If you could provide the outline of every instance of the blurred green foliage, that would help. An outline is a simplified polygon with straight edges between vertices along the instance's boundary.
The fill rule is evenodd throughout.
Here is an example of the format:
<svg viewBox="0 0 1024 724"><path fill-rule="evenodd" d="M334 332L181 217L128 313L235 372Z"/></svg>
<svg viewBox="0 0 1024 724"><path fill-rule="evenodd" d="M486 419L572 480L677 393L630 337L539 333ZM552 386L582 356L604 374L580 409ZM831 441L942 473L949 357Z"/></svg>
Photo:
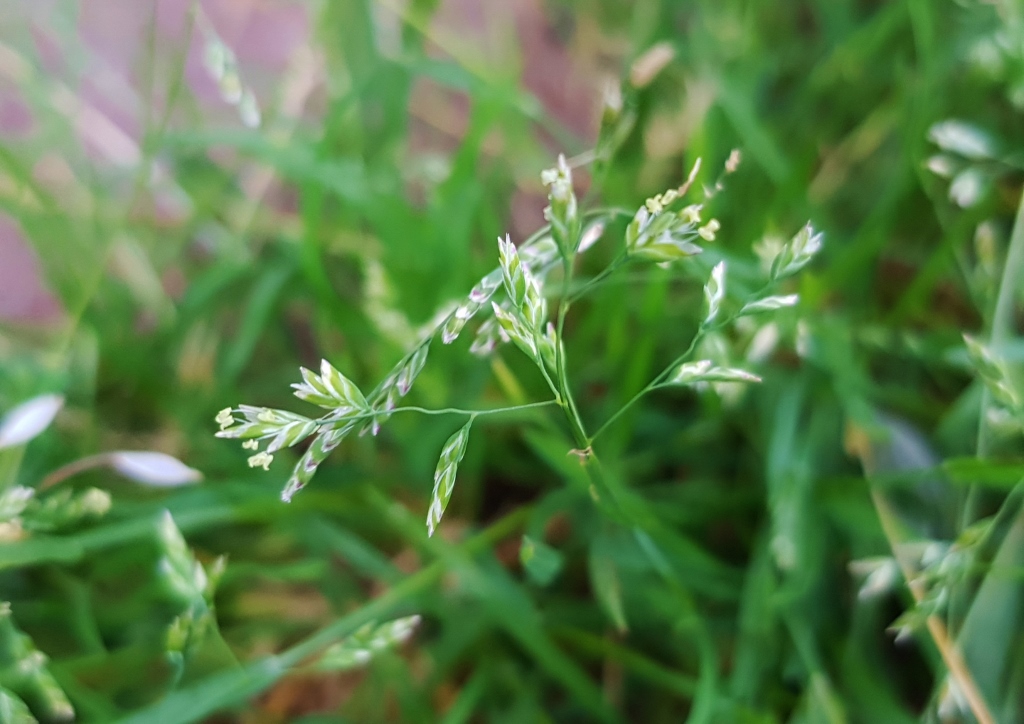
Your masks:
<svg viewBox="0 0 1024 724"><path fill-rule="evenodd" d="M0 490L37 487L50 471L89 455L123 448L164 450L205 473L200 485L155 490L95 468L58 484L111 493L108 513L46 534L0 523L0 678L0 710L13 721L60 721L65 695L80 722L604 721L785 722L975 721L961 683L969 670L995 722L1021 721L1024 695L1020 410L997 396L1021 386L1020 286L1024 267L1024 221L1014 221L1024 175L1024 15L1014 0L803 0L799 2L554 0L525 4L515 24L494 4L512 51L462 53L443 31L446 12L436 1L311 3L323 83L301 120L267 99L260 129L204 116L184 77L186 48L151 48L139 97L150 99L135 162L114 166L83 150L79 116L54 101L81 91L85 79L54 73L18 23L0 30L4 82L18 88L37 120L31 136L0 140L0 210L22 230L65 314L57 324L0 327L0 411L50 391L68 398L53 427L25 447L0 449ZM494 267L496 237L512 229L516 242L542 224L540 172L559 151L576 158L595 147L600 106L548 108L525 79L536 49L514 45L525 16L571 53L553 51L539 72L565 79L564 100L601 97L601 67L623 83L619 146L583 182L590 206L637 208L646 198L683 182L698 156L710 187L734 147L744 161L706 205L723 226L710 251L674 269L633 274L578 303L567 320L568 356L582 417L595 428L686 347L703 314L701 286L715 260L728 260L731 283L753 289L765 254L809 219L826 234L824 252L788 289L802 300L771 323L708 339L717 356L752 365L765 382L741 391L649 395L605 432L596 446L610 474L649 504L660 539L606 520L590 498L567 428L539 412L478 421L439 535L427 539L423 526L437 454L456 424L397 415L378 437L348 439L289 506L278 498L295 450L266 472L246 468L244 451L213 439L216 411L239 401L294 408L287 386L323 356L361 385L375 385L415 341L415 330ZM543 380L514 352L481 362L463 340L435 348L409 399L412 405L476 407L544 398ZM409 643L377 652L365 669L337 671L315 657L346 637L411 613L423 618ZM71 54L84 52L69 23L78 5L59 2L48 20ZM581 275L596 273L612 258L623 223L583 257ZM995 361L965 351L963 331L978 337ZM443 128L452 108L465 110L463 129ZM950 650L963 652L964 669L949 679ZM866 559L869 585L860 597L856 562ZM936 647L935 621L954 643ZM894 642L890 623L911 633Z"/></svg>

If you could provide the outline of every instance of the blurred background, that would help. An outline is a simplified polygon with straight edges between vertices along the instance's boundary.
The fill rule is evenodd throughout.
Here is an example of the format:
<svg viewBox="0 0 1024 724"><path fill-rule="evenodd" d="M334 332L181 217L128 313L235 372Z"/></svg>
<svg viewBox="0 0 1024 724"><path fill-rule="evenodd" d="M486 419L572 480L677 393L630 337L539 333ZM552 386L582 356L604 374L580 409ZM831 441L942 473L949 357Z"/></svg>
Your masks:
<svg viewBox="0 0 1024 724"><path fill-rule="evenodd" d="M1024 10L1016 0L639 0L339 0L5 0L0 3L0 416L0 627L0 720L106 722L964 722L1024 720L1021 548L1020 281L1024 272L1024 222L1015 223L1024 175ZM395 416L378 436L347 439L289 506L278 495L302 449L281 452L268 472L246 466L246 450L215 437L217 411L240 403L300 410L288 387L323 358L369 390L416 344L421 328L496 266L496 236L521 242L544 224L541 174L561 152L575 165L576 190L584 206L636 209L650 196L683 183L699 157L703 168L692 193L723 226L704 256L672 269L631 270L574 307L567 323L569 367L583 418L596 428L687 346L702 318L702 286L713 261L726 259L739 290L756 290L775 251L809 220L824 233L824 252L785 292L801 294L798 306L708 337L704 352L757 372L762 385L652 394L611 427L596 447L612 475L638 494L661 536L659 553L594 508L558 416L522 413L478 422L439 534L428 541L423 528L438 451L460 422L442 417ZM473 409L544 399L544 383L513 348L479 360L464 340L434 347L409 404ZM416 614L420 623L366 661L343 650L319 660L320 650L368 624ZM582 276L596 274L620 251L624 223L611 225L579 264ZM743 162L715 187L734 148ZM963 332L985 346L969 354Z"/></svg>

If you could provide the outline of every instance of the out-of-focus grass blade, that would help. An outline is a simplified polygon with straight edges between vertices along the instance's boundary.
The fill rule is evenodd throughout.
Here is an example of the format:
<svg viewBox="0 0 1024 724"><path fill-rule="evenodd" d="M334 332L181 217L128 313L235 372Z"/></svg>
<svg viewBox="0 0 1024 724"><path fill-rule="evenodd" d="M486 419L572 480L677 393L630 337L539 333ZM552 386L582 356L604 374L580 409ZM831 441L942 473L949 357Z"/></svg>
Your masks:
<svg viewBox="0 0 1024 724"><path fill-rule="evenodd" d="M400 580L403 576L389 559L354 533L323 518L314 518L304 524L303 528L311 543L315 542L318 548L322 548L340 555L345 563L364 575L390 583Z"/></svg>
<svg viewBox="0 0 1024 724"><path fill-rule="evenodd" d="M631 673L671 692L688 702L697 690L698 683L691 677L680 673L660 663L650 660L633 650L606 637L601 637L583 630L571 627L560 627L552 631L557 639L565 641L584 654L598 660L609 659L623 663ZM724 707L728 702L724 699L719 699L719 706Z"/></svg>
<svg viewBox="0 0 1024 724"><path fill-rule="evenodd" d="M790 167L785 155L778 146L771 134L760 119L762 115L752 102L758 95L749 89L738 87L736 80L731 78L721 78L719 85L718 102L744 142L745 146L775 184L781 185L790 173Z"/></svg>
<svg viewBox="0 0 1024 724"><path fill-rule="evenodd" d="M474 713L478 709L480 700L484 695L492 677L488 667L482 666L475 670L468 680L462 687L456 700L445 713L444 718L440 720L440 724L464 724L470 721Z"/></svg>
<svg viewBox="0 0 1024 724"><path fill-rule="evenodd" d="M807 556L806 518L809 492L809 473L806 452L807 441L801 421L805 392L804 385L797 381L781 387L779 397L775 402L768 449L766 477L769 489L769 504L772 520L770 547L776 564L783 572L802 578Z"/></svg>
<svg viewBox="0 0 1024 724"><path fill-rule="evenodd" d="M223 290L243 277L250 271L251 266L243 261L235 259L226 259L215 263L193 277L184 296L179 305L179 314L182 319L193 319L205 313L209 308L213 301Z"/></svg>
<svg viewBox="0 0 1024 724"><path fill-rule="evenodd" d="M844 705L828 673L824 668L811 626L807 616L799 616L787 612L783 617L789 630L802 664L807 670L808 684L804 692L804 705L809 722L826 722L830 724L845 724L848 720Z"/></svg>
<svg viewBox="0 0 1024 724"><path fill-rule="evenodd" d="M278 266L272 266L262 275L252 290L237 334L227 349L221 365L220 378L230 381L234 381L248 363L266 326L274 305L285 284L294 271L293 266L289 263Z"/></svg>
<svg viewBox="0 0 1024 724"><path fill-rule="evenodd" d="M606 549L610 542L604 536L600 536L592 542L588 560L588 567L592 589L597 600L620 634L626 633L629 628L626 618L622 597L621 583L614 561Z"/></svg>
<svg viewBox="0 0 1024 724"><path fill-rule="evenodd" d="M975 457L949 458L943 462L942 468L949 476L951 482L962 485L979 485L995 489L1002 489L1009 490L1015 487L1024 476L1024 463L1018 462L979 459Z"/></svg>
<svg viewBox="0 0 1024 724"><path fill-rule="evenodd" d="M456 548L439 543L436 539L423 539L418 525L407 510L395 506L375 488L366 491L374 505L386 515L406 539L420 542L439 557L449 571L453 571L463 579L466 590L479 598L489 611L495 624L520 645L550 676L559 681L581 706L585 707L591 716L602 722L619 722L620 718L605 701L600 691L570 657L556 647L543 628L540 613L522 588L501 568L493 564L477 564Z"/></svg>
<svg viewBox="0 0 1024 724"><path fill-rule="evenodd" d="M739 571L717 559L696 543L661 522L649 504L641 497L623 488L625 499L621 503L628 507L635 520L639 521L647 533L667 555L687 586L698 592L725 599L735 598L736 585L740 579ZM590 500L591 492L586 474L575 456L565 454L572 444L551 435L529 432L524 436L533 449L555 470Z"/></svg>
<svg viewBox="0 0 1024 724"><path fill-rule="evenodd" d="M780 646L780 626L775 605L777 586L768 544L770 536L766 531L758 536L755 556L748 567L742 595L738 626L739 635L736 644L730 687L730 692L737 702L752 706L758 703L764 695L765 681L769 674L770 662L774 661Z"/></svg>
<svg viewBox="0 0 1024 724"><path fill-rule="evenodd" d="M37 565L45 563L75 563L85 556L110 547L124 545L132 541L155 535L156 518L139 516L119 522L101 526L91 530L66 536L50 536L36 535L20 541L6 543L0 547L0 569ZM239 514L237 509L227 504L174 512L176 521L183 530L202 528L236 520Z"/></svg>
<svg viewBox="0 0 1024 724"><path fill-rule="evenodd" d="M277 657L269 657L237 669L231 669L212 676L193 686L174 692L158 703L121 719L117 724L152 724L157 721L163 724L189 724L200 720L212 713L246 700L264 690L286 673L287 669Z"/></svg>
<svg viewBox="0 0 1024 724"><path fill-rule="evenodd" d="M596 720L607 722L617 722L622 720L608 704L600 691L574 661L554 645L542 628L538 612L524 592L509 579L506 574L491 570L478 577L473 575L469 581L484 596L484 601L492 611L496 622L554 678L558 680Z"/></svg>
<svg viewBox="0 0 1024 724"><path fill-rule="evenodd" d="M237 669L214 675L190 687L174 692L159 702L125 717L118 724L148 724L155 721L164 724L189 724L213 713L241 703L270 686L293 667L370 621L377 620L391 613L397 604L417 594L440 578L445 571L453 568L452 563L464 561L467 554L450 548L439 541L431 541L431 549L444 552L455 559L432 565L406 577L379 597L346 615L279 655L261 659ZM403 533L416 540L424 540L421 525L408 511L398 509L378 491L372 490L368 492L375 506L401 521ZM508 528L521 524L522 516L510 515L479 535L469 540L466 545L470 550L490 543L491 537L500 538L508 534ZM506 618L510 626L518 625L520 610ZM593 687L583 676L583 681L589 695ZM564 662L572 668L572 662L565 657ZM606 716L602 720L615 721L614 717ZM181 515L175 518L182 525Z"/></svg>
<svg viewBox="0 0 1024 724"><path fill-rule="evenodd" d="M45 722L65 722L75 719L75 712L65 693L51 673L46 656L38 650L32 638L22 632L14 622L10 605L5 602L0 604L0 682L20 697L28 706L31 711Z"/></svg>
<svg viewBox="0 0 1024 724"><path fill-rule="evenodd" d="M555 549L540 540L536 540L528 536L523 536L520 548L520 561L532 581L538 585L545 586L551 583L561 570L564 562L563 556Z"/></svg>
<svg viewBox="0 0 1024 724"><path fill-rule="evenodd" d="M1000 721L1020 721L1022 713L1018 687L1022 674L1019 662L1019 638L1024 627L1024 585L1019 576L1007 573L1024 568L1024 511L1019 506L1019 500L1015 497L1018 508L1016 519L1006 535L992 562L991 571L985 576L969 609L958 637L968 665L983 695Z"/></svg>
<svg viewBox="0 0 1024 724"><path fill-rule="evenodd" d="M313 182L353 203L365 203L369 187L363 165L358 161L350 159L334 159L326 161L317 158L308 145L295 143L286 148L275 145L264 136L258 133L241 132L237 130L193 131L167 134L162 140L164 146L171 150L205 150L221 146L231 147L244 154L272 166L281 176L296 183Z"/></svg>

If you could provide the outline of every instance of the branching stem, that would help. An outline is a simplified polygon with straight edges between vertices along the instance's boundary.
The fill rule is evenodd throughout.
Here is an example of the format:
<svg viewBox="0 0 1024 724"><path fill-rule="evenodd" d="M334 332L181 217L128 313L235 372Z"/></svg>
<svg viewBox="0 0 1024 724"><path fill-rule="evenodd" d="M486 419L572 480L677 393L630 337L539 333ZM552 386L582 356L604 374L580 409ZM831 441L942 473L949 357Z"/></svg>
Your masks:
<svg viewBox="0 0 1024 724"><path fill-rule="evenodd" d="M588 280L578 289L565 297L565 305L567 306L584 296L614 273L628 261L628 256L625 250L602 271L595 276Z"/></svg>
<svg viewBox="0 0 1024 724"><path fill-rule="evenodd" d="M687 349L667 366L611 416L594 434L590 439L589 443L598 438L601 434L645 395L663 386L670 374L689 358L708 332L727 326L737 318L738 314L733 314L713 324L705 323L701 325ZM753 299L759 299L765 296L770 290L774 283L770 282L754 295Z"/></svg>
<svg viewBox="0 0 1024 724"><path fill-rule="evenodd" d="M688 359L704 336L709 328L707 325L702 325L693 338L687 350L666 367L612 415L594 434L590 441L595 440L609 427L624 414L645 395L661 386L668 375L681 364Z"/></svg>

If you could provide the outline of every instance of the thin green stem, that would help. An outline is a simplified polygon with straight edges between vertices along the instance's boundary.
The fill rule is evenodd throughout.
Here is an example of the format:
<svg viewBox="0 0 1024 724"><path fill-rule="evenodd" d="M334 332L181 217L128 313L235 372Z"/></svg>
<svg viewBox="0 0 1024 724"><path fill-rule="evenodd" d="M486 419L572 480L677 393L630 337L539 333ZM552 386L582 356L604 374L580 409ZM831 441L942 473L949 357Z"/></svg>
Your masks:
<svg viewBox="0 0 1024 724"><path fill-rule="evenodd" d="M571 304L588 293L595 287L602 283L628 261L628 254L625 250L602 271L598 274L585 282L580 288L570 294L566 298L566 304Z"/></svg>
<svg viewBox="0 0 1024 724"><path fill-rule="evenodd" d="M472 720L473 714L481 708L481 702L486 694L494 675L489 665L481 661L479 666L474 667L474 671L466 682L461 686L457 696L453 702L444 713L443 719L440 720L440 724L463 724Z"/></svg>
<svg viewBox="0 0 1024 724"><path fill-rule="evenodd" d="M345 417L341 420L335 421L346 424L350 422L403 412L415 412L428 415L438 415L459 414L468 416L472 418L483 416L513 412L544 407L559 403L558 400L548 400L540 402L528 403L519 405L481 410L470 410L459 408L444 408L432 409L415 406L409 406L397 407L390 410L378 410ZM333 422L322 418L323 423Z"/></svg>
<svg viewBox="0 0 1024 724"><path fill-rule="evenodd" d="M991 343L997 347L1006 342L1014 334L1014 308L1020 281L1024 272L1024 194L1022 194L1012 232L991 325Z"/></svg>
<svg viewBox="0 0 1024 724"><path fill-rule="evenodd" d="M595 440L608 428L632 407L642 397L654 389L654 385L650 383L637 393L621 407L609 418L602 424L594 434L591 440Z"/></svg>
<svg viewBox="0 0 1024 724"><path fill-rule="evenodd" d="M563 258L563 271L562 288L557 323L557 339L561 342L563 333L565 320L572 301L569 295L569 290L571 286L573 274L573 264L571 259L567 258ZM556 348L556 356L558 356L558 351Z"/></svg>
<svg viewBox="0 0 1024 724"><path fill-rule="evenodd" d="M676 595L684 613L680 621L681 626L693 632L700 653L701 673L698 683L683 694L692 696L694 709L699 712L698 719L705 720L715 705L715 693L718 674L718 664L713 640L708 629L698 615L696 605L690 594L677 580L653 536L660 535L663 526L643 500L621 485L614 475L606 476L599 458L588 448L581 457L581 462L590 480L595 501L611 519L633 530L647 557L666 583ZM633 659L630 663L637 664L639 660Z"/></svg>
<svg viewBox="0 0 1024 724"><path fill-rule="evenodd" d="M79 474L87 470L109 464L112 456L108 453L100 453L75 460L49 473L38 485L38 490L45 490L59 483L68 478Z"/></svg>
<svg viewBox="0 0 1024 724"><path fill-rule="evenodd" d="M798 616L793 605L783 608L781 618L789 632L795 650L805 669L809 672L811 686L818 690L822 720L831 724L843 724L849 719L836 692L832 679L822 661L821 656L807 623Z"/></svg>
<svg viewBox="0 0 1024 724"><path fill-rule="evenodd" d="M659 387L663 382L665 377L669 374L690 356L711 326L702 325L693 338L687 350L666 367L645 386L631 398L604 423L600 427L591 438L592 441L596 439L609 427L624 414L645 395Z"/></svg>
<svg viewBox="0 0 1024 724"><path fill-rule="evenodd" d="M636 214L636 209L632 210L621 207L598 207L582 214L584 219L592 218L598 216L620 217L631 218Z"/></svg>
<svg viewBox="0 0 1024 724"><path fill-rule="evenodd" d="M554 403L560 406L564 406L565 402L559 385L554 381L546 368L543 356L540 352L541 344L541 333L539 329L533 328L533 341L534 347L537 352L537 358L535 363L555 397Z"/></svg>
<svg viewBox="0 0 1024 724"><path fill-rule="evenodd" d="M593 209L582 214L582 220L588 220L605 216L613 218L618 217L627 217L632 218L635 212L619 207L602 207ZM551 224L546 224L538 229L517 246L521 249L527 247L543 238L551 234Z"/></svg>
<svg viewBox="0 0 1024 724"><path fill-rule="evenodd" d="M288 666L294 666L356 628L367 620L373 619L391 609L399 602L426 589L440 578L448 568L448 560L439 559L396 585L386 593L353 613L347 615L279 655L279 659ZM496 542L505 538L524 523L531 511L528 505L513 511L464 543L460 548L468 555L484 549Z"/></svg>
<svg viewBox="0 0 1024 724"><path fill-rule="evenodd" d="M563 257L563 282L557 323L556 344L556 374L562 399L566 403L562 406L565 411L576 442L581 449L589 447L590 442L583 425L581 417L572 394L568 379L564 341L564 326L566 317L571 304L568 292L572 282L573 266L571 258Z"/></svg>

